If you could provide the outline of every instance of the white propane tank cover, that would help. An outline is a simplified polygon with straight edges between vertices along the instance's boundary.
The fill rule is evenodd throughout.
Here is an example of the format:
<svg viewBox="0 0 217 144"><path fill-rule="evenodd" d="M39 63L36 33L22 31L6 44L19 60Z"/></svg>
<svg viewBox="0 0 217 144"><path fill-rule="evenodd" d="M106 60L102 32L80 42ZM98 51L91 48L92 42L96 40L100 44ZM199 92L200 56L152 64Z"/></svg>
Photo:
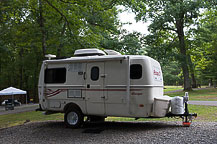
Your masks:
<svg viewBox="0 0 217 144"><path fill-rule="evenodd" d="M171 97L167 96L163 96L161 97L155 97L154 100L153 110L155 118L156 117L165 117L169 110L170 106Z"/></svg>
<svg viewBox="0 0 217 144"><path fill-rule="evenodd" d="M183 97L175 96L177 97L173 97L171 101L171 110L172 114L184 114L184 106Z"/></svg>

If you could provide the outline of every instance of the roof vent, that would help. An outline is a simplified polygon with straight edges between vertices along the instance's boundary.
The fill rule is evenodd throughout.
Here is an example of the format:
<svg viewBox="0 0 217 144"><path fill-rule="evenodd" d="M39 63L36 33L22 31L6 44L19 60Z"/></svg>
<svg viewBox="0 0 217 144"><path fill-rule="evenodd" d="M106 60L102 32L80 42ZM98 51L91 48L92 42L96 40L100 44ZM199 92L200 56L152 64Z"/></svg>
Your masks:
<svg viewBox="0 0 217 144"><path fill-rule="evenodd" d="M103 50L109 55L120 55L122 54L118 52L113 50Z"/></svg>
<svg viewBox="0 0 217 144"><path fill-rule="evenodd" d="M106 55L105 52L104 52L101 50L94 48L92 49L80 49L75 51L74 56L99 56Z"/></svg>

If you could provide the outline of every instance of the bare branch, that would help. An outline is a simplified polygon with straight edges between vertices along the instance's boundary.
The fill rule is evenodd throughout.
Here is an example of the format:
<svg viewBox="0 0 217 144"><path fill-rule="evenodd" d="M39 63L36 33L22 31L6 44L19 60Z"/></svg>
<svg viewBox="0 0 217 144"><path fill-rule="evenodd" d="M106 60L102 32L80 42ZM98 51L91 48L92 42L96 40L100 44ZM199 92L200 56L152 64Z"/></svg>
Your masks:
<svg viewBox="0 0 217 144"><path fill-rule="evenodd" d="M46 1L48 4L49 5L59 13L65 20L70 31L71 31L71 29L69 25L69 22L65 15L57 8L53 5L47 0L43 0Z"/></svg>
<svg viewBox="0 0 217 144"><path fill-rule="evenodd" d="M75 37L72 33L71 26L70 28L70 23L65 15L57 8L53 5L47 0L43 0L46 1L48 5L49 5L63 17L66 22L68 28L70 32L70 33L77 42L77 43L83 47L83 43L82 45L77 38L78 37Z"/></svg>
<svg viewBox="0 0 217 144"><path fill-rule="evenodd" d="M177 30L169 27L162 27L163 30L169 30L173 31L177 33Z"/></svg>
<svg viewBox="0 0 217 144"><path fill-rule="evenodd" d="M60 0L61 2L69 4L77 4L77 2L72 2L74 3L62 0Z"/></svg>

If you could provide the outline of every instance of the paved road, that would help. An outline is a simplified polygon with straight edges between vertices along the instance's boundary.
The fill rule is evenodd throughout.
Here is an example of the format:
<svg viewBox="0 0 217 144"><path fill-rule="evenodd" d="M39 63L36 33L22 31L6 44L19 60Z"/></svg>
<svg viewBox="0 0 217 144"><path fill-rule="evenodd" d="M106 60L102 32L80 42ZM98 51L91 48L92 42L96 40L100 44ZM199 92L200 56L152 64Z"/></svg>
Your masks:
<svg viewBox="0 0 217 144"><path fill-rule="evenodd" d="M14 110L8 110L6 111L4 106L1 106L0 109L0 115L11 114L15 113L19 113L24 112L33 111L39 107L38 104L26 104L28 105L24 104L23 105L14 107Z"/></svg>
<svg viewBox="0 0 217 144"><path fill-rule="evenodd" d="M217 101L189 101L188 104L199 105L213 106L217 106Z"/></svg>

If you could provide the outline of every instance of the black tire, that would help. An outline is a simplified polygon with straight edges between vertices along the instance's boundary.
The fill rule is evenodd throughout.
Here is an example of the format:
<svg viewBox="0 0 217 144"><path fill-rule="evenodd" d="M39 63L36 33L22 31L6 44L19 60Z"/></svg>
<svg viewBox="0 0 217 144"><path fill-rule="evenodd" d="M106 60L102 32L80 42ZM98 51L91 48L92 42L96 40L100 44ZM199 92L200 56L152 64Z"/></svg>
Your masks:
<svg viewBox="0 0 217 144"><path fill-rule="evenodd" d="M77 109L70 109L65 113L64 117L64 121L67 127L74 128L78 128L82 125L84 121L84 117L81 111Z"/></svg>

